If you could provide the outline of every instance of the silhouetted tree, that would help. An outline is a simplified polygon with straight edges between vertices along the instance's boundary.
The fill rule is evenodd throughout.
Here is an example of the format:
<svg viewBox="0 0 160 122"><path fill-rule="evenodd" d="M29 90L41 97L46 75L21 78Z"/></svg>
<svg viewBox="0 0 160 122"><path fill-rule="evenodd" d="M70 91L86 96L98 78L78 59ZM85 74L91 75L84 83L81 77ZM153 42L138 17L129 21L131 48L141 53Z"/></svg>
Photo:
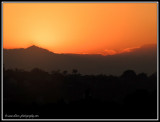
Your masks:
<svg viewBox="0 0 160 122"><path fill-rule="evenodd" d="M141 74L138 74L137 78L138 76L138 79L142 80L146 80L147 78L147 74L143 73L139 73Z"/></svg>
<svg viewBox="0 0 160 122"><path fill-rule="evenodd" d="M126 80L132 80L136 79L137 75L136 74L133 70L128 70L124 72L121 77L122 78Z"/></svg>
<svg viewBox="0 0 160 122"><path fill-rule="evenodd" d="M78 72L78 70L77 69L73 69L72 72L73 74L77 74Z"/></svg>
<svg viewBox="0 0 160 122"><path fill-rule="evenodd" d="M64 70L63 73L65 75L69 72L66 70Z"/></svg>

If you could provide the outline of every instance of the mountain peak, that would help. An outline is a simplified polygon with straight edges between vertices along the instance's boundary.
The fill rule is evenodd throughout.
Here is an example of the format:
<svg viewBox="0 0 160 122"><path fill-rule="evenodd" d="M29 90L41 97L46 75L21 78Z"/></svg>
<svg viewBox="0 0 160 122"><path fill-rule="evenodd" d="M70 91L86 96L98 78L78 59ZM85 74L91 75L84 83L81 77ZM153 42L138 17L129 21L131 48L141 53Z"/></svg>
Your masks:
<svg viewBox="0 0 160 122"><path fill-rule="evenodd" d="M45 52L54 53L44 48L39 47L35 45L33 45L27 48L26 49L26 50L36 52Z"/></svg>
<svg viewBox="0 0 160 122"><path fill-rule="evenodd" d="M33 45L25 49L34 51L39 50L44 50L49 51L47 49L39 47L35 45Z"/></svg>
<svg viewBox="0 0 160 122"><path fill-rule="evenodd" d="M34 49L41 48L35 45L33 45L25 49Z"/></svg>

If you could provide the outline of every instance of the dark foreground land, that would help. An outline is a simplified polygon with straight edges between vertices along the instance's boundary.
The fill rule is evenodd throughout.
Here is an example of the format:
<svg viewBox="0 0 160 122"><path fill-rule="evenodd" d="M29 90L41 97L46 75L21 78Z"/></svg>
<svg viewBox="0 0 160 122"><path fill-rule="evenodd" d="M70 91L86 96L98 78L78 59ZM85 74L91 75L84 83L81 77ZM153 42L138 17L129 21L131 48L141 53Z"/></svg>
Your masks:
<svg viewBox="0 0 160 122"><path fill-rule="evenodd" d="M158 74L154 73L148 77L145 73L137 74L134 71L130 70L125 71L121 76L109 76L101 74L99 75L80 75L76 69L70 74L66 71L61 72L59 71L54 71L51 73L46 72L42 70L36 68L29 72L17 69L15 70L4 70L3 75L3 115L5 119L20 119L20 117L9 117L9 115L33 115L39 115L32 119L157 119L157 75Z"/></svg>

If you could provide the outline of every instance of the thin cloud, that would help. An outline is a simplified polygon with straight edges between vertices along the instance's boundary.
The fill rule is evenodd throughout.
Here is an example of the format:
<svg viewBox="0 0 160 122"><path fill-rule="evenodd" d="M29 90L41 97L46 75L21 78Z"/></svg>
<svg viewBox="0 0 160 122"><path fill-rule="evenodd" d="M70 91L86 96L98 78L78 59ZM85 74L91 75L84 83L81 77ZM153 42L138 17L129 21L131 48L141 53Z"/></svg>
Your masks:
<svg viewBox="0 0 160 122"><path fill-rule="evenodd" d="M114 55L118 53L114 50L111 50L105 49L103 55Z"/></svg>
<svg viewBox="0 0 160 122"><path fill-rule="evenodd" d="M131 48L126 48L119 52L120 53L132 52L141 47L133 47Z"/></svg>
<svg viewBox="0 0 160 122"><path fill-rule="evenodd" d="M123 53L127 53L135 51L135 50L141 48L139 47L133 47L129 48L126 48L119 51L106 49L102 52L101 53L101 54L106 56L107 55L114 55Z"/></svg>

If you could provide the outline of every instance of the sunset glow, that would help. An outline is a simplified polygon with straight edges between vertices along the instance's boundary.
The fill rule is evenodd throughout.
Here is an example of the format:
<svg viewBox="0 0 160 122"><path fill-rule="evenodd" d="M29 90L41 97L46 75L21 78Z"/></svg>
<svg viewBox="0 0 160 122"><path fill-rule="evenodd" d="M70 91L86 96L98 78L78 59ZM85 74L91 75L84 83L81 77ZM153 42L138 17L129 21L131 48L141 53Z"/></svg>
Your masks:
<svg viewBox="0 0 160 122"><path fill-rule="evenodd" d="M157 44L157 3L3 3L3 48L26 48L32 45L36 45L57 53L65 53L96 54L100 53L104 55L112 55L120 52L127 51L131 48L139 47L146 44Z"/></svg>

